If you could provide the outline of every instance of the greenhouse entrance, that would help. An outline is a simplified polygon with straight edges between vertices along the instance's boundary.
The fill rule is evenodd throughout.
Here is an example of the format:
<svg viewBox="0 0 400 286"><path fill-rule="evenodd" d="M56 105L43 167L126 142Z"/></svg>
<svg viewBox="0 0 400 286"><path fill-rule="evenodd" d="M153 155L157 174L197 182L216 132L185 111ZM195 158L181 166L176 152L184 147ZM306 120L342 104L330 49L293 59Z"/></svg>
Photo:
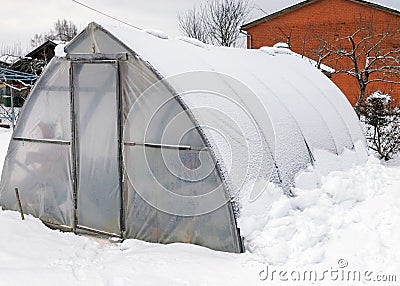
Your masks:
<svg viewBox="0 0 400 286"><path fill-rule="evenodd" d="M75 216L76 230L104 232L121 236L123 231L122 184L122 150L120 142L122 137L121 121L121 104L119 88L119 61L106 59L99 60L87 59L76 59L71 62L71 78L73 88L71 98L73 117L72 128L73 140L72 146L73 175L76 179L74 183L74 191L77 209Z"/></svg>

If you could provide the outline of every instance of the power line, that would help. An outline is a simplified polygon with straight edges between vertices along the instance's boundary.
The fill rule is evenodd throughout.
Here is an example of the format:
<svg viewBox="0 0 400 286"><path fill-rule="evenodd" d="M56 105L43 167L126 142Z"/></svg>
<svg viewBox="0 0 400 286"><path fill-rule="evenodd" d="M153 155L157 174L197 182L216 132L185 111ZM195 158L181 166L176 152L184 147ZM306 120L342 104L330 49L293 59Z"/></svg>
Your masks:
<svg viewBox="0 0 400 286"><path fill-rule="evenodd" d="M74 2L80 5L96 12L100 14L110 18L117 21L134 28L139 30L143 30L142 29L138 27L126 22L114 17L107 14L89 6L81 2L75 0L71 0Z"/></svg>

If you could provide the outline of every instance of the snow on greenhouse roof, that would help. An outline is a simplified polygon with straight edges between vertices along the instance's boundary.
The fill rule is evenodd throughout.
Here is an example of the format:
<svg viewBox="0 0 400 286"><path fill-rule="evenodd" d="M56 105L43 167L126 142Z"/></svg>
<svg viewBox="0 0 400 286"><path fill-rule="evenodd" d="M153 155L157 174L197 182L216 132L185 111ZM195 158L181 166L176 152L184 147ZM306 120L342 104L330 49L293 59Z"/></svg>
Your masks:
<svg viewBox="0 0 400 286"><path fill-rule="evenodd" d="M312 163L314 151L323 150L339 155L346 149L353 149L356 142L364 139L354 111L341 91L320 71L307 61L291 52L279 47L257 50L252 50L212 46L187 38L170 39L161 32L150 33L127 27L103 26L93 23L81 34L86 39L75 42L86 41L85 47L96 45L96 52L110 53L111 46L114 52L122 52L127 49L149 64L154 71L171 86L191 111L205 133L215 151L218 161L222 161L227 170L243 161L242 153L247 153L249 164L255 164L263 151L265 140L270 151L275 157L281 183L294 186L295 175ZM99 29L115 40L114 44L105 44L103 35L90 44L90 33L95 34ZM73 40L66 48L67 53L80 52ZM253 166L249 172L256 173L260 170ZM224 114L214 117L215 109ZM252 128L252 119L260 129ZM224 138L231 138L229 145L224 142ZM225 123L232 118L234 123ZM242 138L246 139L244 143L240 143ZM246 112L252 115L250 120Z"/></svg>
<svg viewBox="0 0 400 286"><path fill-rule="evenodd" d="M265 95L266 91L260 81L268 84L276 94L286 94L289 89L292 93L294 86L297 93L302 94L309 94L309 87L305 83L310 82L319 90L329 89L329 93L338 96L341 107L338 112L349 112L351 108L344 96L325 76L297 54L291 52L287 53L280 52L276 47L273 55L265 53L265 48L258 50L250 50L234 48L218 47L205 44L194 39L180 37L176 39L161 40L128 27L104 26L108 31L143 59L148 62L164 77L168 77L186 72L199 71L216 71L224 73L236 78L243 82L257 94ZM329 72L335 71L329 67L323 67Z"/></svg>
<svg viewBox="0 0 400 286"><path fill-rule="evenodd" d="M315 67L317 67L318 63L316 61L304 56L291 51L286 43L280 43L280 42L271 47L261 47L260 49L261 51L274 56L276 54L291 54L293 55L301 58L308 62ZM332 68L324 64L320 64L319 68L323 71L331 74L335 72L335 69Z"/></svg>

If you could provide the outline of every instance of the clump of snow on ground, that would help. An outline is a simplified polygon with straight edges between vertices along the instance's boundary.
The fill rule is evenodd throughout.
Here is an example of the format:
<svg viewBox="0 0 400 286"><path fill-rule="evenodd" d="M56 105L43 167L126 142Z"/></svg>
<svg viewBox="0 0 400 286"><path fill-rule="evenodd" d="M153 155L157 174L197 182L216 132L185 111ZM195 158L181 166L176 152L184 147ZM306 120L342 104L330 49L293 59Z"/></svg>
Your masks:
<svg viewBox="0 0 400 286"><path fill-rule="evenodd" d="M349 263L347 269L373 271L377 273L395 274L400 281L400 243L400 161L395 160L387 167L371 156L365 165L350 166L348 170L331 172L325 175L317 174L320 185L294 189L295 197L289 198L283 195L281 190L270 183L258 199L244 207L239 223L242 233L246 238L246 254L233 254L218 252L194 245L180 244L161 245L130 239L122 243L113 243L107 240L84 237L48 229L38 219L28 216L22 222L18 212L0 210L0 279L1 285L112 285L255 285L307 285L311 283L299 284L291 280L278 284L277 278L272 283L270 275L266 281L259 280L266 272L266 267L285 271L305 269L338 269L338 260ZM3 162L11 132L0 130L0 165ZM336 282L328 285L365 285L352 282ZM329 279L317 285L327 285Z"/></svg>

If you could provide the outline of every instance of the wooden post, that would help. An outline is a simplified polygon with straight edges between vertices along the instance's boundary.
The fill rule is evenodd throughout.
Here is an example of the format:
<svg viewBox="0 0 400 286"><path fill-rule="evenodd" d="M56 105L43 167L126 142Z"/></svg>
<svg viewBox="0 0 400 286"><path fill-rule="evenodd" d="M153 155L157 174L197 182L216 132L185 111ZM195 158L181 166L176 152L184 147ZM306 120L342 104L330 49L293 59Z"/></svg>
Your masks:
<svg viewBox="0 0 400 286"><path fill-rule="evenodd" d="M24 220L24 215L23 211L22 206L19 195L19 191L18 188L15 188L15 191L18 204L20 213L21 215L22 220Z"/></svg>

